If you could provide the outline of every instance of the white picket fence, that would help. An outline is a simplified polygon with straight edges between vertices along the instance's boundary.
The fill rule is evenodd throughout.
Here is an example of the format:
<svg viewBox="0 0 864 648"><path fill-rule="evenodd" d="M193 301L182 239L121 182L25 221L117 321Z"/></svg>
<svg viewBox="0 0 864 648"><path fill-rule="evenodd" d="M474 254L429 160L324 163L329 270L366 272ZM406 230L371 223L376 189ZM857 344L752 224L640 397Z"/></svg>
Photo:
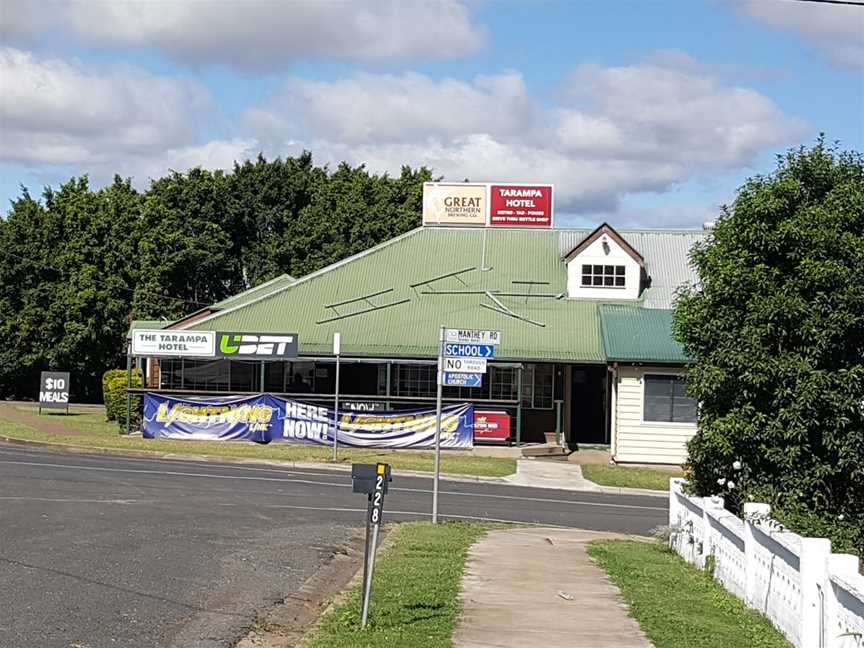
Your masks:
<svg viewBox="0 0 864 648"><path fill-rule="evenodd" d="M823 538L806 538L784 530L771 518L768 504L751 503L744 506L744 520L726 510L722 498L701 498L688 496L683 491L684 480L675 478L670 481L670 527L672 531L670 542L674 550L687 561L703 569L709 561L713 563L714 578L748 605L764 614L788 639L795 648L864 648L864 577L859 573L858 558L853 555L832 553L830 540Z"/></svg>

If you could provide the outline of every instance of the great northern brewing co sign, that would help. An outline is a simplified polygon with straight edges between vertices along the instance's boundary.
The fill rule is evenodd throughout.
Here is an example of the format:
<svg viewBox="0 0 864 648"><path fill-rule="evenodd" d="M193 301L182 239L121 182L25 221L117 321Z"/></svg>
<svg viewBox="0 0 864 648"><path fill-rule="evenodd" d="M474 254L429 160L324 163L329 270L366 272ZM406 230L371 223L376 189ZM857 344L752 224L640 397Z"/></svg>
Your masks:
<svg viewBox="0 0 864 648"><path fill-rule="evenodd" d="M553 221L553 185L533 185L493 184L490 188L490 207L489 224L493 226L518 227L552 227Z"/></svg>
<svg viewBox="0 0 864 648"><path fill-rule="evenodd" d="M423 225L470 225L482 227L487 224L488 204L487 185L483 184L461 183L424 183L423 192Z"/></svg>

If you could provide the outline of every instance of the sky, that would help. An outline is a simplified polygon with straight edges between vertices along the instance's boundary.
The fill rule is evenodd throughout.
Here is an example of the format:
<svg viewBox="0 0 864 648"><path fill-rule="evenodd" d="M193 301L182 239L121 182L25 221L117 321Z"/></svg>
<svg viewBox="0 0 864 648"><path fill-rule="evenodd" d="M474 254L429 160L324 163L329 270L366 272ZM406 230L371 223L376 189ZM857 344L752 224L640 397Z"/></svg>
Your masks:
<svg viewBox="0 0 864 648"><path fill-rule="evenodd" d="M820 133L845 148L864 151L864 7L789 0L572 0L568 2L421 0L332 1L192 0L54 1L0 0L0 215L26 186L32 195L85 173L98 188L120 173L144 191L152 178L198 166L224 169L261 153L269 159L311 151L317 164L363 163L373 172L398 174L403 165L426 166L447 180L555 183L557 226L696 227L714 218L748 176L773 170L778 152L813 143Z"/></svg>

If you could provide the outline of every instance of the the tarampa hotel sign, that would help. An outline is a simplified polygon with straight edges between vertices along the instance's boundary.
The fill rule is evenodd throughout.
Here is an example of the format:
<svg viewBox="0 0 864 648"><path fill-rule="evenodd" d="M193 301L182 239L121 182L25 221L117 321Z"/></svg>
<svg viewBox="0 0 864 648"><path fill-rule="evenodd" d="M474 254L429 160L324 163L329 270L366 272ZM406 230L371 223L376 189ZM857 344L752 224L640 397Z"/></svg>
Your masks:
<svg viewBox="0 0 864 648"><path fill-rule="evenodd" d="M490 227L548 228L554 225L554 185L544 184L466 183L424 183L423 208L423 225L446 225Z"/></svg>

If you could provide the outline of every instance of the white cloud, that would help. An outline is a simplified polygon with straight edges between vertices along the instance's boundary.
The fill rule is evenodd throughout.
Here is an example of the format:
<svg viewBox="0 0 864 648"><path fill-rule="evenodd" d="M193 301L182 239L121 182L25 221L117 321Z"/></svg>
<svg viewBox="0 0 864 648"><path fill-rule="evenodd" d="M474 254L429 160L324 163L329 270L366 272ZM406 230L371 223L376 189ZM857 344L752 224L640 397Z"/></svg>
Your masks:
<svg viewBox="0 0 864 648"><path fill-rule="evenodd" d="M148 180L160 178L172 170L182 172L194 167L200 167L211 170L221 169L228 170L232 168L235 162L253 158L259 153L259 147L255 139L239 138L211 140L203 144L195 144L168 149L157 154L127 157L92 166L91 171L96 178L107 179L116 174L126 177L133 176L136 186L146 188Z"/></svg>
<svg viewBox="0 0 864 648"><path fill-rule="evenodd" d="M778 29L794 32L811 42L825 54L832 63L839 67L852 68L864 68L864 2L861 7L820 3L792 2L772 2L764 0L734 0L733 5L741 12L748 16Z"/></svg>
<svg viewBox="0 0 864 648"><path fill-rule="evenodd" d="M335 82L290 78L285 82L281 91L264 106L251 108L246 115L246 122L253 129L276 130L287 137L300 137L305 133L326 133L329 138L345 145L383 144L404 141L407 133L448 138L470 133L516 134L527 124L534 123L536 110L521 76L514 72L493 76L480 76L472 83L449 79L438 81L424 75L409 72L401 75L378 75L361 73Z"/></svg>
<svg viewBox="0 0 864 648"><path fill-rule="evenodd" d="M197 129L198 121L214 113L213 102L207 91L197 83L175 78L155 76L136 68L121 66L97 69L53 58L41 58L17 49L1 48L0 56L0 160L27 165L39 174L53 176L58 168L70 168L75 175L88 173L98 185L117 174L134 177L139 187L145 187L148 179L162 176L171 169L182 171L194 166L210 168L231 168L234 161L254 156L259 150L256 140L239 137L216 139L202 144Z"/></svg>
<svg viewBox="0 0 864 648"><path fill-rule="evenodd" d="M0 52L0 77L2 84L0 95L0 155L4 160L40 164L74 164L105 161L126 154L152 153L195 142L194 112L204 110L209 106L210 98L206 90L194 82L154 76L141 70L123 66L102 70L85 69L82 65L53 58L38 58L27 52L4 47Z"/></svg>
<svg viewBox="0 0 864 648"><path fill-rule="evenodd" d="M613 209L623 195L641 191L663 192L677 184L753 163L761 152L797 142L809 132L803 121L785 115L772 101L752 89L725 85L703 69L681 69L651 63L609 68L588 64L578 67L553 105L530 94L520 74L511 72L469 80L435 80L419 74L387 75L360 74L332 81L290 80L269 100L248 110L243 123L268 151L294 152L307 147L322 161L364 163L372 170L397 173L402 164L426 165L450 179L556 182L559 208L581 211Z"/></svg>
<svg viewBox="0 0 864 648"><path fill-rule="evenodd" d="M223 64L247 70L279 67L296 60L321 59L368 61L392 59L452 59L472 54L483 46L485 36L472 22L471 15L464 4L456 0L374 0L351 2L307 0L249 0L242 2L215 0L152 2L145 0L82 0L70 2L52 2L50 7L37 12L30 0L4 0L4 12L12 17L1 34L27 43L48 31L66 32L87 45L129 48L154 48L179 61L194 65Z"/></svg>

